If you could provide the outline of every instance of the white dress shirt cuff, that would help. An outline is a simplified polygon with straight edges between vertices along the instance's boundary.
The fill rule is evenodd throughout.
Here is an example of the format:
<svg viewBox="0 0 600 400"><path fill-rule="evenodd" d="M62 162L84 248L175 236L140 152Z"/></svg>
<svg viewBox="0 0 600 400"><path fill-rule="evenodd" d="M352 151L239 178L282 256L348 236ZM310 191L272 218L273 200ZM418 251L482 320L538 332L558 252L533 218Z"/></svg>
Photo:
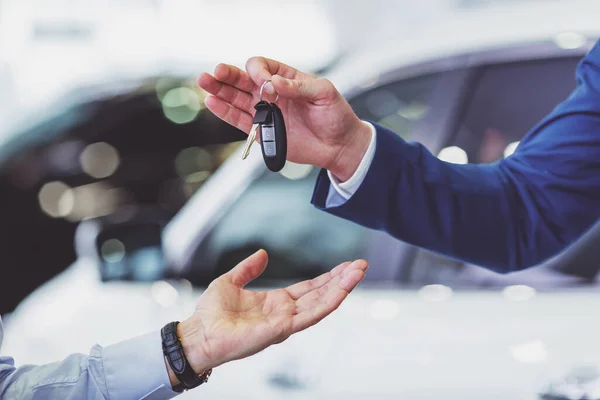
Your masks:
<svg viewBox="0 0 600 400"><path fill-rule="evenodd" d="M160 332L155 332L102 348L103 367L110 400L119 398L128 399L163 400L170 399L179 394L172 390L162 350L162 341Z"/></svg>
<svg viewBox="0 0 600 400"><path fill-rule="evenodd" d="M376 130L372 123L364 121L363 122L371 127L371 139L368 147L360 163L352 177L345 182L341 182L329 171L327 171L331 184L328 198L326 204L327 207L336 206L341 204L352 197L352 196L358 189L364 180L374 158L376 146ZM338 199L340 195L343 199Z"/></svg>

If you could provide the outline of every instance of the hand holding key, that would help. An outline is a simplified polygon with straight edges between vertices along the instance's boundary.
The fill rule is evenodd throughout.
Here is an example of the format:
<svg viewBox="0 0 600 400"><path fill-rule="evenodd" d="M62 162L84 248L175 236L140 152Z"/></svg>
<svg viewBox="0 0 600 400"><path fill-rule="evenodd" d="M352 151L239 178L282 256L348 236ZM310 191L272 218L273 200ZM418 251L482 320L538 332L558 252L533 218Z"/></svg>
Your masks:
<svg viewBox="0 0 600 400"><path fill-rule="evenodd" d="M259 102L261 86L267 81L272 81L264 87L266 100L273 102L276 94L280 95L276 103L283 115L287 132L287 159L293 162L313 165L328 169L342 181L349 179L356 169L362 158L371 138L370 128L357 117L348 103L328 80L304 73L282 63L261 57L253 57L247 61L246 72L232 65L218 64L213 75L202 73L198 79L199 85L211 95L206 100L207 107L220 118L247 133L251 131L253 118L256 112L254 106Z"/></svg>

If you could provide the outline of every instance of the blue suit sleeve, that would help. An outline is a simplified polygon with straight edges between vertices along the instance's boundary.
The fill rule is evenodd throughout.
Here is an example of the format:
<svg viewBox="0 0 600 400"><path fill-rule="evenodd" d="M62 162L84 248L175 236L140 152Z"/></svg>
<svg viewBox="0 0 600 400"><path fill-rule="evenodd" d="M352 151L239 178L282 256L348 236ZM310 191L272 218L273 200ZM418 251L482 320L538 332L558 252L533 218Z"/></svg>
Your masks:
<svg viewBox="0 0 600 400"><path fill-rule="evenodd" d="M478 165L458 165L441 161L420 144L406 142L393 132L377 125L377 142L374 160L361 186L349 200L337 206L325 207L330 184L325 170L319 175L312 201L314 205L330 213L371 228L385 231L408 243L501 272L508 272L532 266L556 254L575 240L600 218L600 41L581 62L577 70L577 86L572 95L528 133L512 156L494 164Z"/></svg>

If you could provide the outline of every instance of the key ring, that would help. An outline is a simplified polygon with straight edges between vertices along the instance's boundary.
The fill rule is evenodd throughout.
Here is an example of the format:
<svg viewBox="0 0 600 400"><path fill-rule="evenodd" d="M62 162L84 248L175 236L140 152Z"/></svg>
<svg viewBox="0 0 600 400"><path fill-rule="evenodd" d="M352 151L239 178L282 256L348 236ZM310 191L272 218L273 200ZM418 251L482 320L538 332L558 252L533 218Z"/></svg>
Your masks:
<svg viewBox="0 0 600 400"><path fill-rule="evenodd" d="M266 80L261 86L259 94L259 100L262 101L263 101L263 93L264 87L265 87L267 83L271 82L271 80ZM274 99L273 103L276 103L279 97L279 95L277 92L275 100Z"/></svg>

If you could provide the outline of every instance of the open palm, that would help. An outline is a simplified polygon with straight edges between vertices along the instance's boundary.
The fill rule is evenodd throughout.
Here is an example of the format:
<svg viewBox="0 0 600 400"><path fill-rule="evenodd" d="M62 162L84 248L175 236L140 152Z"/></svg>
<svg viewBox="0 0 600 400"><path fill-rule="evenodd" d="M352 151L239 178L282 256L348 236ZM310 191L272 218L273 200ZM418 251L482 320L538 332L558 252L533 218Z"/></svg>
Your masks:
<svg viewBox="0 0 600 400"><path fill-rule="evenodd" d="M193 331L202 350L197 356L197 360L190 359L190 363L198 365L198 371L217 366L229 361L246 357L256 353L273 344L282 342L291 335L312 326L338 308L347 295L362 279L368 264L362 260L339 265L330 272L309 281L301 282L286 288L259 292L247 290L243 287L262 273L267 263L267 254L263 251L259 251L213 282L201 296L191 320L195 322L196 327Z"/></svg>
<svg viewBox="0 0 600 400"><path fill-rule="evenodd" d="M267 84L264 91L273 93L275 89L280 96L276 104L283 110L288 136L288 160L295 162L328 168L335 162L338 155L351 139L350 134L357 132L361 123L347 102L329 81L299 71L282 63L261 57L254 57L249 60L246 66L247 72L230 65L219 64L212 75L203 72L198 79L199 85L213 96L206 98L206 105L218 117L249 134L252 124L252 117L255 113L254 106L259 100L260 85L270 79L273 86ZM271 94L266 99L272 101L275 97Z"/></svg>

